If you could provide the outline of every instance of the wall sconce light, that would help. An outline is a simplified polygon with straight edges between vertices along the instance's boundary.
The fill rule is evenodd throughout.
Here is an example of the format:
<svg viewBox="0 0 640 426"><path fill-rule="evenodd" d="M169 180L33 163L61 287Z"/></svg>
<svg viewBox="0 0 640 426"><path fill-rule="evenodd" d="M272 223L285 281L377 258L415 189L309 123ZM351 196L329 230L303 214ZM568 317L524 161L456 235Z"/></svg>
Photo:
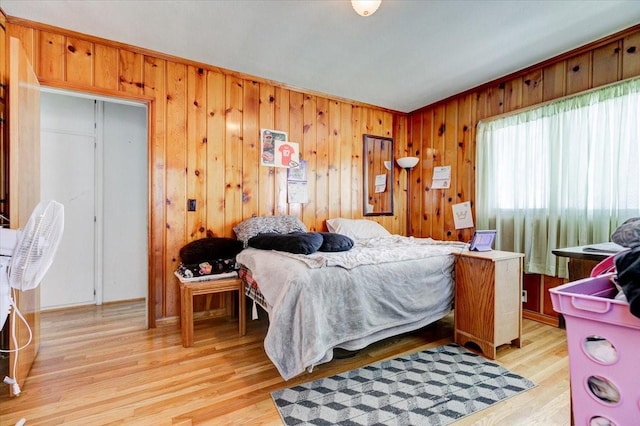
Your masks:
<svg viewBox="0 0 640 426"><path fill-rule="evenodd" d="M409 174L411 169L416 166L419 161L419 157L401 157L396 160L397 164L402 168L406 170L407 174L407 197L406 220L407 227L406 232L408 237L412 230L411 223L411 204L410 185L410 181Z"/></svg>
<svg viewBox="0 0 640 426"><path fill-rule="evenodd" d="M419 158L417 157L401 157L396 160L398 165L402 168L408 171L410 169L417 165Z"/></svg>
<svg viewBox="0 0 640 426"><path fill-rule="evenodd" d="M382 0L351 0L352 7L359 15L364 16L369 16L376 12L380 5Z"/></svg>

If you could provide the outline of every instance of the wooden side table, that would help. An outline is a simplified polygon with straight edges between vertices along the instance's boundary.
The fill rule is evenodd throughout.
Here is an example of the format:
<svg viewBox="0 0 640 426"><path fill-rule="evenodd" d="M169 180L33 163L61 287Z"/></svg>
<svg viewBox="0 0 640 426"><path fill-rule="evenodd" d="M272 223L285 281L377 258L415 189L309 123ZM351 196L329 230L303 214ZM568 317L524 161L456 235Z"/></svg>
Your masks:
<svg viewBox="0 0 640 426"><path fill-rule="evenodd" d="M194 335L193 300L193 296L198 295L212 294L231 291L238 291L238 296L239 336L246 335L245 307L245 302L244 283L239 277L227 278L214 280L191 282L180 282L181 304L181 331L183 347L189 347L193 345Z"/></svg>
<svg viewBox="0 0 640 426"><path fill-rule="evenodd" d="M455 268L455 276L454 341L463 346L470 342L476 344L487 358L495 359L497 347L503 344L511 344L521 348L522 320L522 286L523 254L493 250L485 252L475 252L467 251L458 255Z"/></svg>

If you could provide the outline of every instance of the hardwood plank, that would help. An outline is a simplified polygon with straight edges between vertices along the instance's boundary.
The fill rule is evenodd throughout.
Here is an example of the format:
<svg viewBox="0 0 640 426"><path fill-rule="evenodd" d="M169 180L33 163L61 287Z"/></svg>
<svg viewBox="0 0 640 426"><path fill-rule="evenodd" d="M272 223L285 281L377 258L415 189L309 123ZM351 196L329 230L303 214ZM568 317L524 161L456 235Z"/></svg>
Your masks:
<svg viewBox="0 0 640 426"><path fill-rule="evenodd" d="M561 97L566 94L565 84L566 78L566 61L562 61L545 67L543 71L543 101L547 101Z"/></svg>
<svg viewBox="0 0 640 426"><path fill-rule="evenodd" d="M522 76L524 85L522 95L522 106L525 107L537 104L543 102L543 73L541 69L536 69ZM480 119L487 117L487 114L477 117Z"/></svg>
<svg viewBox="0 0 640 426"><path fill-rule="evenodd" d="M268 325L267 315L260 310L260 319L247 322L247 335L239 337L237 319L232 317L209 319L195 323L195 344L189 348L183 348L178 325L145 330L145 304L141 300L42 312L42 342L40 352L19 398L0 396L0 424L14 424L21 418L27 419L27 425L61 424L84 425L126 424L131 425L194 425L247 424L282 425L270 395L272 391L404 354L426 349L452 342L453 314L418 331L389 338L371 345L350 358L335 360L285 382L265 355L263 345ZM564 330L524 319L522 345L520 349L505 345L498 348L496 362L537 383L536 388L459 421L456 425L487 424L524 424L569 425L570 409L567 345Z"/></svg>
<svg viewBox="0 0 640 426"><path fill-rule="evenodd" d="M504 102L503 111L508 112L516 110L522 107L522 101L523 81L522 77L518 77L504 83Z"/></svg>
<svg viewBox="0 0 640 426"><path fill-rule="evenodd" d="M66 38L65 59L65 70L66 72L65 81L75 81L81 84L88 86L92 85L94 58L93 43L83 40L70 37Z"/></svg>
<svg viewBox="0 0 640 426"><path fill-rule="evenodd" d="M597 87L617 81L620 77L621 73L621 66L620 62L622 57L621 52L621 41L615 41L599 48L593 50L592 80L592 87Z"/></svg>
<svg viewBox="0 0 640 426"><path fill-rule="evenodd" d="M351 170L352 178L351 183L353 191L357 193L351 197L351 211L350 215L345 217L356 218L361 217L363 210L363 177L361 173L363 169L363 134L361 128L363 121L363 108L357 105L353 107L351 117L351 141L352 153Z"/></svg>
<svg viewBox="0 0 640 426"><path fill-rule="evenodd" d="M592 61L592 52L586 52L586 53L567 59L566 78L566 95L572 94L587 90L592 87L592 72L593 68Z"/></svg>
<svg viewBox="0 0 640 426"><path fill-rule="evenodd" d="M154 101L149 103L149 178L150 187L149 236L149 283L148 302L149 312L148 317L150 326L154 327L157 319L161 318L164 314L164 298L163 294L164 284L164 234L166 227L166 165L165 161L167 145L167 135L165 125L167 112L166 103ZM144 64L144 93L152 99L166 99L166 62L146 57ZM111 79L107 74L99 80L96 73L96 81L100 81L104 84L108 84ZM112 52L116 55L112 59L117 61L117 52ZM97 54L100 50L98 44L96 50ZM117 88L117 75L114 83ZM101 63L96 58L96 64ZM111 52L108 48L106 52Z"/></svg>
<svg viewBox="0 0 640 426"><path fill-rule="evenodd" d="M446 104L445 109L445 124L446 128L443 132L444 138L443 162L438 165L445 166L451 166L451 172L450 187L447 189L441 189L434 191L442 194L443 200L442 212L444 220L443 239L448 240L455 239L455 226L453 216L452 205L457 203L457 198L456 189L458 184L457 179L458 179L457 172L460 167L457 163L458 155L458 125L460 102L457 100Z"/></svg>
<svg viewBox="0 0 640 426"><path fill-rule="evenodd" d="M166 195L166 225L164 246L165 252L165 265L164 316L177 316L180 312L180 303L178 281L173 273L178 267L180 262L179 253L180 248L187 242L187 210L185 192L187 185L187 148L188 144L187 121L187 67L181 64L168 63L166 76L167 90L167 117L172 117L166 121L167 142L166 149L166 176L167 180Z"/></svg>
<svg viewBox="0 0 640 426"><path fill-rule="evenodd" d="M144 55L121 49L119 51L119 59L117 64L119 68L119 83L118 90L124 93L138 95L143 93L144 86L143 79L143 65Z"/></svg>
<svg viewBox="0 0 640 426"><path fill-rule="evenodd" d="M623 39L622 68L622 80L640 75L640 32L637 32L628 36Z"/></svg>
<svg viewBox="0 0 640 426"><path fill-rule="evenodd" d="M290 214L300 218L301 212L301 204L289 204L287 200L288 191L287 184L287 170L282 168L266 168L270 170L272 177L275 169L275 210L279 215ZM274 129L287 131L289 128L289 122L295 120L295 116L290 116L291 100L295 98L291 91L275 87L275 102L274 111L275 115L274 122ZM288 134L289 140L293 142L301 142L301 137L296 139L289 129ZM300 96L300 106L302 101Z"/></svg>
<svg viewBox="0 0 640 426"><path fill-rule="evenodd" d="M207 166L206 162L207 146L208 141L207 136L206 100L207 82L205 71L201 68L187 67L187 96L188 100L187 121L186 127L187 131L187 190L186 199L196 199L196 211L186 212L186 221L187 237L189 241L206 237L206 182L207 178L206 173Z"/></svg>
<svg viewBox="0 0 640 426"><path fill-rule="evenodd" d="M475 145L472 137L471 115L473 108L473 100L474 96L470 94L459 102L457 126L456 128L457 144L456 175L457 188L454 197L454 203L470 201L472 208L475 206ZM456 240L466 242L471 240L472 236L472 228L453 230Z"/></svg>
<svg viewBox="0 0 640 426"><path fill-rule="evenodd" d="M119 59L118 50L113 47L100 44L96 44L94 48L95 52L93 62L94 62L93 71L94 74L93 79L95 87L115 91L117 90L119 84L117 71L119 68L118 63ZM153 83L148 80L148 58L145 64L145 84ZM67 81L73 81L73 75L68 74ZM145 94L148 94L148 88L145 88Z"/></svg>
<svg viewBox="0 0 640 426"><path fill-rule="evenodd" d="M208 228L218 237L226 237L225 230L225 170L224 166L225 162L226 133L225 128L225 118L226 80L224 74L213 72L207 72L207 141L207 166L206 173L207 179L206 188L207 216L206 220Z"/></svg>
<svg viewBox="0 0 640 426"><path fill-rule="evenodd" d="M432 150L433 136L432 126L433 120L433 110L408 118L411 135L407 139L407 153L411 156L418 156L420 160L414 171L422 184L414 194L417 204L412 206L410 211L412 226L416 231L416 236L430 236L432 219L433 206L431 202L430 182L427 175L432 172L433 164ZM398 169L401 190L398 192L403 209L407 209L406 176L403 170ZM406 211L401 220L401 234L407 235ZM405 152L401 152L398 156L404 156Z"/></svg>
<svg viewBox="0 0 640 426"><path fill-rule="evenodd" d="M263 202L259 184L260 152L260 143L259 139L260 131L259 125L260 109L260 85L255 81L245 81L243 88L242 131L242 148L241 187L242 209L242 217L251 217L259 214L260 206Z"/></svg>
<svg viewBox="0 0 640 426"><path fill-rule="evenodd" d="M38 55L38 66L37 73L39 78L50 80L64 80L64 61L59 59L65 56L65 38L64 36L43 31L39 31L38 44L39 48Z"/></svg>
<svg viewBox="0 0 640 426"><path fill-rule="evenodd" d="M260 161L256 157L257 177L258 181L254 196L258 198L258 215L273 215L275 211L276 200L275 195L274 168L260 165ZM260 84L259 89L259 104L258 108L259 120L259 127L256 131L256 144L257 156L260 157L260 141L259 135L261 129L274 129L274 124L275 104L276 100L274 87L270 85Z"/></svg>
<svg viewBox="0 0 640 426"><path fill-rule="evenodd" d="M353 202L352 198L360 194L358 185L360 181L354 175L355 164L354 151L352 124L352 118L353 106L345 103L340 104L340 123L338 132L339 144L339 165L340 169L339 173L340 177L339 212L339 217L349 217L351 213Z"/></svg>
<svg viewBox="0 0 640 426"><path fill-rule="evenodd" d="M304 95L300 92L290 91L287 101L288 109L285 109L285 104L280 105L284 91L280 90L281 95L279 97L276 89L276 115L275 126L276 130L289 128L288 136L289 140L295 142L299 142L300 156L300 160L309 160L306 156L304 140L306 131L304 106L305 102ZM278 187L277 191L279 200L285 201L287 196L286 177L276 170ZM287 204L288 213L301 219L303 216L303 207L307 204ZM308 161L307 166L307 179L312 181L313 177L309 168L310 164ZM285 122L289 125L285 126Z"/></svg>
<svg viewBox="0 0 640 426"><path fill-rule="evenodd" d="M317 123L317 97L310 95L304 95L303 106L303 135L300 141L300 149L301 159L307 160L307 165L308 181L307 183L309 202L302 205L302 221L306 224L309 231L321 231L316 228L316 188L318 168L316 155L317 149L317 137L316 133Z"/></svg>
<svg viewBox="0 0 640 426"><path fill-rule="evenodd" d="M326 218L331 218L340 217L341 198L343 194L341 188L349 189L349 185L342 185L342 164L348 164L349 158L341 158L341 137L340 133L341 125L341 113L342 111L340 103L335 101L329 101L328 130L328 159L327 168L328 206ZM323 222L325 218L320 216L320 229L323 229ZM345 196L349 201L350 199L348 192Z"/></svg>
<svg viewBox="0 0 640 426"><path fill-rule="evenodd" d="M225 140L224 171L224 207L223 212L225 221L224 228L224 237L234 237L232 227L243 219L242 187L243 147L242 143L243 133L243 99L244 85L250 83L234 77L226 77L225 122Z"/></svg>
<svg viewBox="0 0 640 426"><path fill-rule="evenodd" d="M315 182L316 191L314 199L315 208L313 213L314 217L314 229L318 231L322 231L325 219L331 217L336 217L330 215L329 178L329 157L330 153L329 140L329 107L330 101L324 97L317 97L315 104L315 161L316 165Z"/></svg>

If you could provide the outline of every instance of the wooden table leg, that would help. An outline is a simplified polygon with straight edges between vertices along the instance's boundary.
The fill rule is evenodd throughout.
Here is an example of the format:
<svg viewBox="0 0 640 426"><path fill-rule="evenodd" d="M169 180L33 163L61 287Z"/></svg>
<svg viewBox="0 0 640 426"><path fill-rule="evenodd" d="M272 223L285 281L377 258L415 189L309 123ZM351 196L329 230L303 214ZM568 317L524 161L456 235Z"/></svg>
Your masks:
<svg viewBox="0 0 640 426"><path fill-rule="evenodd" d="M193 313L193 296L191 288L185 286L181 286L181 330L183 347L189 347L193 345L194 334Z"/></svg>

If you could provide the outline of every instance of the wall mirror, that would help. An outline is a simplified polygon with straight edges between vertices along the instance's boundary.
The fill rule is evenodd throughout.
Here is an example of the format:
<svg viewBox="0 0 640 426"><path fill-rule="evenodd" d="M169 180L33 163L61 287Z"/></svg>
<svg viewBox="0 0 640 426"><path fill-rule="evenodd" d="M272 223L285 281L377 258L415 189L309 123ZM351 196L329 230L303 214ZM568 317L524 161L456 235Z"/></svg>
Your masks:
<svg viewBox="0 0 640 426"><path fill-rule="evenodd" d="M393 145L393 139L386 137L367 135L363 135L363 156L364 216L389 215L393 215L393 174L394 170Z"/></svg>

